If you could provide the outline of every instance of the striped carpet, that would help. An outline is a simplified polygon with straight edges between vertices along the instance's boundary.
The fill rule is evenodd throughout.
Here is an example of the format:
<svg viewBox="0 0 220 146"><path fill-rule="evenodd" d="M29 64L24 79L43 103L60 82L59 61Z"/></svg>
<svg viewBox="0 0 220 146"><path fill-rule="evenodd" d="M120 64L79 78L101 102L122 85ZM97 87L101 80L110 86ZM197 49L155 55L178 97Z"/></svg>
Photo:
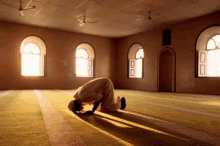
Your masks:
<svg viewBox="0 0 220 146"><path fill-rule="evenodd" d="M126 110L113 113L104 113L96 111L94 115L86 115L80 114L76 115L67 109L68 102L73 99L72 95L75 90L11 90L7 91L0 91L0 146L21 145L29 145L33 146L43 145L47 146L74 145L81 146L88 145L95 146L99 145L104 146L108 145L112 146L129 145L141 145L145 146L158 145L168 146L173 145L178 145L182 146L189 145L199 145L203 146L212 145L220 145L220 116L219 112L220 108L220 96L214 95L181 94L173 93L164 93L124 90L116 90L114 94L126 97L127 101L127 105ZM84 111L91 109L91 106L86 106Z"/></svg>

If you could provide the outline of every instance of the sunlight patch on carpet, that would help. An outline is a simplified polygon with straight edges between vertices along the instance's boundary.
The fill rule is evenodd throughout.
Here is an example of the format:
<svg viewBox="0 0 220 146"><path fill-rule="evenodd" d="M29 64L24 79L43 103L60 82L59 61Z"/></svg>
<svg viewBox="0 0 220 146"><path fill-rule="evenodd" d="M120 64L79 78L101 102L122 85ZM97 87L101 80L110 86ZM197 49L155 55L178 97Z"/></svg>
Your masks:
<svg viewBox="0 0 220 146"><path fill-rule="evenodd" d="M120 112L129 114L135 118L140 117L140 120L144 120L153 124L155 124L159 126L173 131L178 133L183 134L190 137L198 140L203 141L207 143L212 143L214 145L220 145L220 141L219 137L200 131L190 128L184 126L169 122L157 119L147 116L133 112L127 111L120 111Z"/></svg>
<svg viewBox="0 0 220 146"><path fill-rule="evenodd" d="M65 112L69 114L69 115L74 117L78 119L82 122L86 124L99 131L112 138L116 140L120 143L127 146L131 146L133 145L119 138L114 136L115 135L112 135L109 133L99 128L98 128L87 122L86 122L80 118L76 116L73 114L71 114L73 113L68 110L65 110Z"/></svg>
<svg viewBox="0 0 220 146"><path fill-rule="evenodd" d="M132 128L132 127L125 124L123 124L120 122L115 121L107 118L102 117L101 119L106 121L118 127L125 128Z"/></svg>
<svg viewBox="0 0 220 146"><path fill-rule="evenodd" d="M49 137L47 135L45 126L41 115L40 110L36 96L34 95L32 91L20 91L16 90L6 96L6 98L1 98L0 101L1 105L0 118L0 128L1 126L0 135L0 145L3 146L14 146L16 145L21 146L19 145L26 146L33 146L37 145L48 146L50 145Z"/></svg>
<svg viewBox="0 0 220 146"><path fill-rule="evenodd" d="M132 111L151 116L160 119L172 122L193 128L219 136L220 136L219 129L220 131L220 124L218 121L220 108L217 106L213 106L198 104L192 104L174 101L163 100L163 98L172 99L179 99L188 101L188 100L196 102L203 101L207 101L201 97L205 95L184 94L172 93L150 92L145 91L125 90L115 90L115 95L127 98L134 99L130 100L127 100L127 106L125 110ZM69 92L69 95L73 94L76 90L64 90L65 92ZM217 96L212 95L209 101L212 100L216 100ZM150 96L163 97L157 100L157 98L153 99L147 97L152 97ZM187 109L185 110L175 110L175 108L182 109ZM152 104L147 103L145 102L150 100ZM133 100L137 101L145 101L143 102L134 102ZM192 113L188 111L195 111ZM181 95L183 97L177 97ZM163 106L157 106L161 104ZM207 115L203 115L204 112ZM195 97L197 99L194 99L194 95ZM186 96L190 95L190 97Z"/></svg>
<svg viewBox="0 0 220 146"><path fill-rule="evenodd" d="M46 91L41 91L41 92L44 96L57 111L66 121L82 139L85 143L86 145L93 146L101 145L116 146L133 145L126 142L125 143L121 142L121 139L109 136L112 134L106 134L106 132L98 130L97 131L97 127L90 124L74 114L73 112L69 111L68 107L67 106L70 101L73 100L73 97L57 90L58 91L48 91L44 90ZM86 109L90 108L90 106L86 106L85 110Z"/></svg>
<svg viewBox="0 0 220 146"><path fill-rule="evenodd" d="M220 106L220 101L201 101L200 104L209 105L211 105Z"/></svg>
<svg viewBox="0 0 220 146"><path fill-rule="evenodd" d="M131 100L135 102L141 102L157 106L168 108L176 110L179 110L193 113L200 114L208 116L211 116L220 118L220 114L211 113L197 110L190 109L178 107L170 106L162 104L154 103L155 102L145 101L135 100L128 98L126 99Z"/></svg>
<svg viewBox="0 0 220 146"><path fill-rule="evenodd" d="M52 146L58 146L62 145L71 146L77 145L75 146L85 146L84 142L82 140L77 134L65 121L50 104L38 90L36 90L34 91L37 96L39 100L39 104L41 108L41 110L45 124L46 124L46 128L52 144Z"/></svg>
<svg viewBox="0 0 220 146"><path fill-rule="evenodd" d="M170 136L176 138L186 141L188 141L187 139L173 135L159 130L155 129L145 126L129 121L128 121L124 119L112 116L108 114L96 111L97 114L107 118L110 119L112 119L116 121L126 123L124 124L135 126L149 131L153 131L153 132L162 134Z"/></svg>

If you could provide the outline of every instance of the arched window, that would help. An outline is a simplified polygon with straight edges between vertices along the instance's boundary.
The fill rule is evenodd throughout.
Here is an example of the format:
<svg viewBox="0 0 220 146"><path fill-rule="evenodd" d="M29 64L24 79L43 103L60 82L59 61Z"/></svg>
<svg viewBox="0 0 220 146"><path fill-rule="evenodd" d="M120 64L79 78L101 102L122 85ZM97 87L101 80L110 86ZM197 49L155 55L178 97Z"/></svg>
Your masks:
<svg viewBox="0 0 220 146"><path fill-rule="evenodd" d="M143 63L144 55L144 51L141 45L139 44L133 44L130 49L128 54L129 66L129 78L142 78L143 74Z"/></svg>
<svg viewBox="0 0 220 146"><path fill-rule="evenodd" d="M24 76L44 76L44 57L46 53L46 47L44 42L39 38L35 36L30 36L26 38L22 41L22 42L20 50L21 56L21 75Z"/></svg>
<svg viewBox="0 0 220 146"><path fill-rule="evenodd" d="M200 35L198 39L197 43L198 59L198 76L201 77L220 77L220 27L218 26L213 26L203 31Z"/></svg>
<svg viewBox="0 0 220 146"><path fill-rule="evenodd" d="M76 61L76 66L75 71L77 72L75 72L77 77L93 77L93 65L94 55L94 51L92 47L88 44L87 43L83 43L81 44L77 47L75 55Z"/></svg>

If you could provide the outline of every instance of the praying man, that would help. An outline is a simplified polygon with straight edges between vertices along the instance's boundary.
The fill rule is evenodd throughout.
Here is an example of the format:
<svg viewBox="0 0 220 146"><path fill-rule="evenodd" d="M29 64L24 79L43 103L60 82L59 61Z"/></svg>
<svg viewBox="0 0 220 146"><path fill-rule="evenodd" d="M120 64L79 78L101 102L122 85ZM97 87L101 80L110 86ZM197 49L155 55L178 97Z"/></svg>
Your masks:
<svg viewBox="0 0 220 146"><path fill-rule="evenodd" d="M89 104L94 104L93 109L84 113L87 114L93 114L100 104L101 104L101 108L99 110L102 112L115 112L119 110L120 108L121 110L125 109L126 105L126 101L124 97L120 98L118 95L117 99L115 96L114 98L114 87L112 82L109 78L101 77L103 78L98 78L90 81L86 83L82 86L78 88L73 96L76 99L69 102L68 107L71 111L75 113L80 112L83 108L84 105Z"/></svg>

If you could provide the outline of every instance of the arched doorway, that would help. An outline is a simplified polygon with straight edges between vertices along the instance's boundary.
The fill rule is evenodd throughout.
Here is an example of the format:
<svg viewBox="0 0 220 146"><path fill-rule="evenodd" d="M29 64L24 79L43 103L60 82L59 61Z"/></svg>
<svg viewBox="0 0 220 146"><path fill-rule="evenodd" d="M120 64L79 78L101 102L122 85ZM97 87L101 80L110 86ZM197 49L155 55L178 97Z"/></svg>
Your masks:
<svg viewBox="0 0 220 146"><path fill-rule="evenodd" d="M159 54L159 63L158 68L159 66L158 73L158 91L165 92L175 92L176 89L175 88L176 66L176 59L175 52L170 48L165 48L161 50Z"/></svg>

